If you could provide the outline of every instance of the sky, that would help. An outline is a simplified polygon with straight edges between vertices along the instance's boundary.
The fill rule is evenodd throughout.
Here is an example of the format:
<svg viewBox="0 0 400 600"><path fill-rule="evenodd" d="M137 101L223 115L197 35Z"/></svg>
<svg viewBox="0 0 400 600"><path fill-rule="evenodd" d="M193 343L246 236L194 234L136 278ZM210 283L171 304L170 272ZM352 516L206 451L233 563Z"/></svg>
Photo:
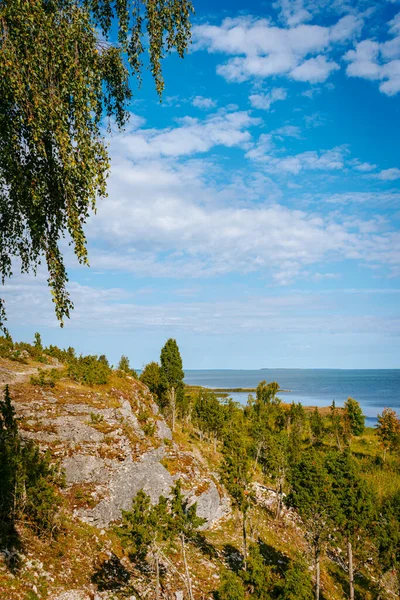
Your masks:
<svg viewBox="0 0 400 600"><path fill-rule="evenodd" d="M40 269L36 277L15 274L2 291L7 304L9 329L14 339L31 340L38 329L45 344L72 345L81 353L105 353L114 364L125 353L136 368L159 358L160 349L169 337L177 339L185 368L400 368L400 1L278 0L274 3L250 0L194 0L193 39L190 52L182 61L175 53L164 61L166 92L160 105L150 75L145 74L142 89L135 88L128 125L123 132L114 131L107 138L111 160L108 194L86 226L91 268L79 266L66 245L70 292L76 308L62 330L53 312L46 273Z"/></svg>

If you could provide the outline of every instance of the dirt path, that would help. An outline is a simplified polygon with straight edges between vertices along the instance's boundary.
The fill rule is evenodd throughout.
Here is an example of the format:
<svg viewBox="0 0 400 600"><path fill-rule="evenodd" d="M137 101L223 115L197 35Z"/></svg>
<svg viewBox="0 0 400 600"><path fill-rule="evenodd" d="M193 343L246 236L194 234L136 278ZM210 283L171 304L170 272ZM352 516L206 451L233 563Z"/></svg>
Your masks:
<svg viewBox="0 0 400 600"><path fill-rule="evenodd" d="M51 364L53 365L44 364L39 367L27 367L22 370L14 370L5 366L0 364L0 385L10 385L24 382L29 380L31 376L37 374L39 370L44 370L59 369L63 367L63 365L59 363L57 364Z"/></svg>

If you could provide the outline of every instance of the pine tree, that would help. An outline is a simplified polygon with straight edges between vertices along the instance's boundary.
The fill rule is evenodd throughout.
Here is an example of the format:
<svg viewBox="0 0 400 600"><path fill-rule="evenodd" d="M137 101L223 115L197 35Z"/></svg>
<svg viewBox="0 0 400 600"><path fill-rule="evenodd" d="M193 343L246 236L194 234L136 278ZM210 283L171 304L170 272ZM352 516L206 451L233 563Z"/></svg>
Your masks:
<svg viewBox="0 0 400 600"><path fill-rule="evenodd" d="M292 561L285 575L285 581L281 595L279 596L280 600L312 600L313 596L312 589L312 583L307 568L307 564L301 560Z"/></svg>
<svg viewBox="0 0 400 600"><path fill-rule="evenodd" d="M183 496L180 479L171 490L170 509L171 518L170 525L172 535L179 537L181 543L182 553L190 600L194 600L190 575L189 568L187 561L186 550L186 543L194 538L198 530L206 521L197 515L197 503L189 505L188 500Z"/></svg>
<svg viewBox="0 0 400 600"><path fill-rule="evenodd" d="M137 377L137 375L135 371L130 366L129 358L125 355L122 355L119 361L118 366L118 370L123 372L132 377L138 378Z"/></svg>
<svg viewBox="0 0 400 600"><path fill-rule="evenodd" d="M336 511L331 515L336 527L346 540L347 546L349 581L349 594L350 600L354 600L354 571L353 558L355 542L361 537L365 537L366 528L370 525L374 515L375 500L371 489L362 478L355 461L350 452L332 453L328 456L325 464L332 482L332 491L336 501Z"/></svg>
<svg viewBox="0 0 400 600"><path fill-rule="evenodd" d="M222 480L226 487L242 517L243 546L244 568L247 569L247 521L248 511L251 505L250 485L251 481L251 463L248 452L248 444L244 432L240 427L240 421L230 424L230 428L225 434L223 451L223 462L221 466L221 474Z"/></svg>
<svg viewBox="0 0 400 600"><path fill-rule="evenodd" d="M312 549L315 569L315 599L319 600L320 590L320 560L321 554L330 534L333 514L336 509L336 501L333 492L333 483L330 475L323 462L323 456L314 450L303 455L301 461L292 466L290 474L291 491L287 499L287 503L298 511L305 526L306 537Z"/></svg>
<svg viewBox="0 0 400 600"><path fill-rule="evenodd" d="M160 361L160 398L163 408L167 409L171 415L173 423L175 421L176 411L183 408L185 403L184 385L183 381L184 377L184 373L182 364L182 360L176 340L170 338L161 350Z"/></svg>

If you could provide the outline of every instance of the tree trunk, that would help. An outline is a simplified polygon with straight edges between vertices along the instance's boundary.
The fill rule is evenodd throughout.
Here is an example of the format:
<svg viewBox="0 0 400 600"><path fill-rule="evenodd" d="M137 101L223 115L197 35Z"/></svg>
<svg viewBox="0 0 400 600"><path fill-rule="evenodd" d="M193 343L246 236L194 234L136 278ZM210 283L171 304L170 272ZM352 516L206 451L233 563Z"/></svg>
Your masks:
<svg viewBox="0 0 400 600"><path fill-rule="evenodd" d="M246 527L247 519L247 515L246 511L244 512L243 513L243 545L244 565L244 570L247 571L247 532Z"/></svg>
<svg viewBox="0 0 400 600"><path fill-rule="evenodd" d="M171 392L171 399L172 419L172 430L174 433L175 429L175 418L176 408L175 395L175 391L174 387L172 387Z"/></svg>
<svg viewBox="0 0 400 600"><path fill-rule="evenodd" d="M350 539L348 541L348 557L349 579L349 596L350 600L354 600L354 581L353 564L353 560L352 545Z"/></svg>
<svg viewBox="0 0 400 600"><path fill-rule="evenodd" d="M315 600L319 600L320 592L320 555L319 551L316 551L315 560L316 583L315 586Z"/></svg>
<svg viewBox="0 0 400 600"><path fill-rule="evenodd" d="M216 453L217 449L217 437L215 433L213 435L213 442L214 454Z"/></svg>
<svg viewBox="0 0 400 600"><path fill-rule="evenodd" d="M181 538L182 552L184 563L187 582L189 595L190 600L194 600L192 588L190 575L186 558L185 543L184 538L184 534L181 534Z"/></svg>
<svg viewBox="0 0 400 600"><path fill-rule="evenodd" d="M157 552L155 556L156 566L156 600L160 600L160 583L159 564L159 557Z"/></svg>

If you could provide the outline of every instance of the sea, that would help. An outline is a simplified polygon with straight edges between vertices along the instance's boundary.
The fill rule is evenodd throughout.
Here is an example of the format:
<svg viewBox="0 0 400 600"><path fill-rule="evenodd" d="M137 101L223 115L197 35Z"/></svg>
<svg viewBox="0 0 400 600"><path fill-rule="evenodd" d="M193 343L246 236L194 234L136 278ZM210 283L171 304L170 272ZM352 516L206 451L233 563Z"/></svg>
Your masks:
<svg viewBox="0 0 400 600"><path fill-rule="evenodd" d="M185 383L192 385L198 385L208 388L255 388L260 381L277 381L282 391L280 395L283 402L299 402L306 406L329 406L334 399L337 406L342 406L349 396L356 399L360 404L366 417L366 426L374 426L377 421L377 416L386 407L390 407L400 414L400 369L383 370L300 369L261 369L257 370L185 370ZM228 393L231 398L241 403L247 403L248 393Z"/></svg>

